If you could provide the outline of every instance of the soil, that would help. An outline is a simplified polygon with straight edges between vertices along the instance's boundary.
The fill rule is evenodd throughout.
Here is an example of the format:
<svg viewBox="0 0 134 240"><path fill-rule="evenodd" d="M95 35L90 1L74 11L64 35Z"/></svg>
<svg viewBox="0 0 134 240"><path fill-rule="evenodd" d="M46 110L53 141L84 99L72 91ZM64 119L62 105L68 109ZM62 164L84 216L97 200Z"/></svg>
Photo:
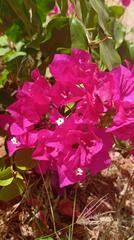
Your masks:
<svg viewBox="0 0 134 240"><path fill-rule="evenodd" d="M36 174L30 173L26 175L27 188L23 197L14 199L12 202L6 203L0 202L0 240L17 240L22 239L26 240L39 239L41 240L40 236L50 236L54 239L69 240L68 234L71 233L72 227L72 218L74 219L73 223L73 240L134 240L134 162L129 158L124 158L117 152L112 155L113 163L109 169L102 171L102 173L94 177L88 176L85 183L76 185L78 186L72 186L63 191L57 188L52 188L51 179L49 175L40 178ZM51 240L51 238L47 238L46 239Z"/></svg>

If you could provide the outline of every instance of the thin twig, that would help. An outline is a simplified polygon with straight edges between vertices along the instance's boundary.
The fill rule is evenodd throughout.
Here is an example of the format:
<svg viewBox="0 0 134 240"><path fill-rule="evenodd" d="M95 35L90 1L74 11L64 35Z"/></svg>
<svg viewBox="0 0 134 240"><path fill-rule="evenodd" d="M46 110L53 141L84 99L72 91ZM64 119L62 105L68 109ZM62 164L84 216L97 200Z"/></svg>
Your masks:
<svg viewBox="0 0 134 240"><path fill-rule="evenodd" d="M102 203L103 201L107 199L107 195L109 194L106 194L106 195L99 199L93 206L88 209L89 205L95 201L95 199L94 199L87 204L82 212L79 216L77 220L77 223L79 223L83 217L85 220L87 217L88 219L90 215L91 216L92 213L97 209L98 209L98 208Z"/></svg>
<svg viewBox="0 0 134 240"><path fill-rule="evenodd" d="M44 179L43 174L41 170L41 167L40 170L42 178L45 188L47 195L50 208L52 218L53 224L54 233L58 240L60 240L60 238L57 232L56 227L55 218L53 209L50 197L48 189L46 185L46 183Z"/></svg>
<svg viewBox="0 0 134 240"><path fill-rule="evenodd" d="M125 192L122 197L120 201L119 206L117 212L117 216L119 214L121 209L122 209L125 202L128 190L131 183L132 179L134 175L134 171L133 169L131 176L129 177L125 191Z"/></svg>
<svg viewBox="0 0 134 240"><path fill-rule="evenodd" d="M109 35L107 36L104 37L104 38L97 41L93 40L95 41L90 41L88 44L90 45L88 46L95 47L100 44L104 42L109 39L111 40L113 38Z"/></svg>
<svg viewBox="0 0 134 240"><path fill-rule="evenodd" d="M76 185L75 188L75 194L74 199L73 210L72 223L72 227L71 231L72 229L71 234L71 240L73 240L73 235L74 227L75 217L76 203L77 195L78 185Z"/></svg>

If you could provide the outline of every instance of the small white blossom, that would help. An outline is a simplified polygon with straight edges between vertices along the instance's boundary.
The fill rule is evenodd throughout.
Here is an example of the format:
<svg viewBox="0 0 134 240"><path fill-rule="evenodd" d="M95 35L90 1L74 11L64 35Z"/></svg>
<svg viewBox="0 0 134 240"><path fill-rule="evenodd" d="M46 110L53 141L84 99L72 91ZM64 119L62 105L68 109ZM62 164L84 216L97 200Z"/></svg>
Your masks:
<svg viewBox="0 0 134 240"><path fill-rule="evenodd" d="M12 143L14 144L18 144L18 142L16 138L17 137L13 137L11 140Z"/></svg>
<svg viewBox="0 0 134 240"><path fill-rule="evenodd" d="M64 123L64 119L62 118L58 118L56 121L57 125L59 126L63 124Z"/></svg>
<svg viewBox="0 0 134 240"><path fill-rule="evenodd" d="M76 176L82 176L83 174L83 170L81 168L77 168L76 171Z"/></svg>

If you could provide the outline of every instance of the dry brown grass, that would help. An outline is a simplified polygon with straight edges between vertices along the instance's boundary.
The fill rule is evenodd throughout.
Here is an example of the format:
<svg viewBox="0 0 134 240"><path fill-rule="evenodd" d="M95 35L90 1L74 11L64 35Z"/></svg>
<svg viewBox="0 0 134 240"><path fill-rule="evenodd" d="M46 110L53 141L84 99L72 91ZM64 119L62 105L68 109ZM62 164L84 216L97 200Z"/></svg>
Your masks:
<svg viewBox="0 0 134 240"><path fill-rule="evenodd" d="M26 176L27 186L27 190L23 198L18 198L9 203L0 203L0 239L3 240L35 239L40 236L51 236L55 239L70 240L110 240L134 240L134 182L133 169L134 165L130 159L124 159L119 154L113 155L113 163L111 167L95 177L88 176L88 177L85 183L77 186L77 193L75 186L70 187L63 193L59 193L52 189L50 178L48 175L42 178L34 174L29 174ZM65 202L65 206L63 205L66 209L61 208L59 204L62 198ZM71 238L67 237L69 232ZM71 236L73 233L73 239Z"/></svg>

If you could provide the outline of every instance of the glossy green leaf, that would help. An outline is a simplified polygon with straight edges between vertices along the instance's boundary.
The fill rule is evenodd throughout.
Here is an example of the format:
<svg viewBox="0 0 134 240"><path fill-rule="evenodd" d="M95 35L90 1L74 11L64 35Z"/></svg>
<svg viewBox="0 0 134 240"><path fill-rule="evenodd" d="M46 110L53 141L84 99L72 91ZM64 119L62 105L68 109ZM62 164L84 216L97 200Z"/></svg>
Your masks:
<svg viewBox="0 0 134 240"><path fill-rule="evenodd" d="M28 11L26 15L25 10L23 2L24 1L12 0L13 1L7 0L8 5L9 5L16 15L22 22L23 23L28 34L30 37L32 34L32 24L30 22L30 18L29 13Z"/></svg>
<svg viewBox="0 0 134 240"><path fill-rule="evenodd" d="M59 31L59 30L63 28L67 25L67 27L69 23L69 19L66 17L57 17L53 18L48 24L47 27L46 31L47 30L46 38L45 38L44 42L45 42L52 38L55 33ZM61 35L60 37L62 37Z"/></svg>
<svg viewBox="0 0 134 240"><path fill-rule="evenodd" d="M44 56L46 58L48 57L51 61L52 56L56 53L58 48L70 48L71 46L71 40L70 31L69 18L61 16L59 17L54 17L48 24L46 30L46 36L44 40L41 44L41 49Z"/></svg>
<svg viewBox="0 0 134 240"><path fill-rule="evenodd" d="M68 4L67 0L57 0L58 5L60 9L61 14L64 16L66 16L66 15L68 8Z"/></svg>
<svg viewBox="0 0 134 240"><path fill-rule="evenodd" d="M11 0L13 1L7 0L6 3L8 8L12 10L13 14L17 15L16 16L15 22L17 22L21 27L21 29L23 32L24 37L27 33L29 39L35 38L35 36L39 34L41 29L41 21L37 11L37 6L35 0L22 0L24 1L18 0Z"/></svg>
<svg viewBox="0 0 134 240"><path fill-rule="evenodd" d="M98 15L94 8L92 6L89 0L81 0L82 4L81 5L82 10L81 8L82 15L84 18L84 23L88 29L91 28L95 28L97 24L98 20L97 19L97 15ZM87 15L85 15L86 10L88 11ZM84 3L85 1L85 6L83 5Z"/></svg>
<svg viewBox="0 0 134 240"><path fill-rule="evenodd" d="M112 40L107 40L101 43L100 44L100 58L103 63L107 66L109 70L113 70L111 69L115 67L120 64L121 64L121 59L117 51L115 50L114 45Z"/></svg>
<svg viewBox="0 0 134 240"><path fill-rule="evenodd" d="M6 186L10 184L13 180L13 174L11 168L12 167L9 167L5 169L0 171L0 186Z"/></svg>
<svg viewBox="0 0 134 240"><path fill-rule="evenodd" d="M24 179L22 175L18 172L17 172L15 176L16 179L22 179L23 180Z"/></svg>
<svg viewBox="0 0 134 240"><path fill-rule="evenodd" d="M4 47L6 48L0 48L0 56L4 56L6 54L10 51L10 48L8 47Z"/></svg>
<svg viewBox="0 0 134 240"><path fill-rule="evenodd" d="M76 1L77 5L76 4L77 8L79 8L81 16L80 20L82 20L84 24L86 24L86 20L88 12L88 11L85 0L79 0L81 1L78 0Z"/></svg>
<svg viewBox="0 0 134 240"><path fill-rule="evenodd" d="M8 45L8 37L5 35L1 36L0 37L0 47L3 47Z"/></svg>
<svg viewBox="0 0 134 240"><path fill-rule="evenodd" d="M99 25L100 25L103 30L105 34L109 34L108 25L109 16L105 6L104 3L103 4L101 0L89 0L90 3L92 7L96 12L98 16Z"/></svg>
<svg viewBox="0 0 134 240"><path fill-rule="evenodd" d="M115 46L116 49L119 48L119 47L122 43L124 40L125 34L125 30L123 26L120 22L116 21L114 23L114 32Z"/></svg>
<svg viewBox="0 0 134 240"><path fill-rule="evenodd" d="M7 80L7 75L8 77L9 71L6 69L4 69L0 74L0 86L4 85Z"/></svg>
<svg viewBox="0 0 134 240"><path fill-rule="evenodd" d="M25 189L24 183L23 180L19 179L15 179L7 186L5 186L0 189L0 200L5 201L9 201L18 196L23 194L23 193Z"/></svg>
<svg viewBox="0 0 134 240"><path fill-rule="evenodd" d="M22 33L22 29L19 24L15 23L14 23L6 30L6 34L11 41L16 42L21 38Z"/></svg>
<svg viewBox="0 0 134 240"><path fill-rule="evenodd" d="M134 43L128 43L128 47L130 55L132 61L134 62Z"/></svg>
<svg viewBox="0 0 134 240"><path fill-rule="evenodd" d="M25 56L26 54L27 53L22 51L16 52L18 51L10 50L12 51L8 52L9 53L5 55L4 58L5 62L9 62L16 58L21 56Z"/></svg>
<svg viewBox="0 0 134 240"><path fill-rule="evenodd" d="M0 186L6 186L10 184L12 183L10 182L12 182L14 178L12 177L7 179L1 180L0 181Z"/></svg>
<svg viewBox="0 0 134 240"><path fill-rule="evenodd" d="M108 9L110 16L115 18L119 18L124 14L125 8L124 8L121 6L117 6L119 5L115 6L110 6Z"/></svg>
<svg viewBox="0 0 134 240"><path fill-rule="evenodd" d="M85 28L79 20L75 18L71 18L73 19L70 19L70 25L71 41L71 47L73 48L75 48L86 49L84 50L88 49L88 42L87 40Z"/></svg>
<svg viewBox="0 0 134 240"><path fill-rule="evenodd" d="M69 48L61 48L63 47L59 48L61 47L57 48L58 53L70 54L71 53L71 49Z"/></svg>
<svg viewBox="0 0 134 240"><path fill-rule="evenodd" d="M30 149L23 149L16 151L16 152L14 156L14 162L17 168L24 171L34 168L38 163L38 161L32 159L32 150Z"/></svg>
<svg viewBox="0 0 134 240"><path fill-rule="evenodd" d="M21 51L21 48L26 44L22 41L20 41L16 43L15 46L16 51Z"/></svg>
<svg viewBox="0 0 134 240"><path fill-rule="evenodd" d="M53 0L44 0L46 1L42 0L36 0L37 8L38 13L40 17L42 24L45 20L46 16L53 8L55 4L55 1Z"/></svg>

